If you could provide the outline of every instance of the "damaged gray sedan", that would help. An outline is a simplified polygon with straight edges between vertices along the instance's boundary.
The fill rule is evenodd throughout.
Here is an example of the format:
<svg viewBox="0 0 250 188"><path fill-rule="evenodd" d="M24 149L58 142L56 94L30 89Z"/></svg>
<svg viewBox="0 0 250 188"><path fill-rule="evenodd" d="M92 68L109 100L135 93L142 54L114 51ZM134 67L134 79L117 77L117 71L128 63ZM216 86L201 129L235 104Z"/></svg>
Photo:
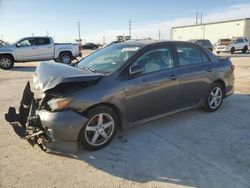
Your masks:
<svg viewBox="0 0 250 188"><path fill-rule="evenodd" d="M220 59L208 51L197 45L186 42L176 42L137 41L111 45L92 54L73 66L46 62L39 64L33 77L34 89L39 90L41 94L41 98L35 98L28 82L25 88L19 109L19 117L11 106L6 117L9 122L19 121L25 131L25 138L36 142L44 149L55 142L79 142L88 150L96 150L104 147L110 143L118 130L131 125L139 124L194 107L201 106L206 110L212 112L219 108L224 98L232 94L234 90L234 67L228 58Z"/></svg>

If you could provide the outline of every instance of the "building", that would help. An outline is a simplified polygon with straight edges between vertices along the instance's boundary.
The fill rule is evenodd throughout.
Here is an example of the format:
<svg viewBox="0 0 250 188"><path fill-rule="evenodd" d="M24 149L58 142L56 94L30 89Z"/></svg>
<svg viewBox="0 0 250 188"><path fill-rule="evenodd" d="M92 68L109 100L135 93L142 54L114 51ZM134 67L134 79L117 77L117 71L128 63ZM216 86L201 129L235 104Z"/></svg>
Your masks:
<svg viewBox="0 0 250 188"><path fill-rule="evenodd" d="M171 39L174 40L182 40L184 41L192 39L209 39L212 43L216 43L219 39L237 37L246 37L250 42L250 18L244 18L246 19L241 19L225 21L209 23L200 24L196 25L191 25L175 27L171 28Z"/></svg>

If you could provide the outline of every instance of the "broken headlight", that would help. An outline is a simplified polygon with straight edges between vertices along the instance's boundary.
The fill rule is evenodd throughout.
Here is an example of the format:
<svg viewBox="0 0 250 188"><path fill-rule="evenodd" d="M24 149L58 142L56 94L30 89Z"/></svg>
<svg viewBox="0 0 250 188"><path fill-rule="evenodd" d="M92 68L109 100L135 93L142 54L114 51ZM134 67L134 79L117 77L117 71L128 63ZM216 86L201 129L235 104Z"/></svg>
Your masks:
<svg viewBox="0 0 250 188"><path fill-rule="evenodd" d="M72 100L71 98L55 98L57 99L52 99L46 103L48 104L48 105L52 111L59 111L64 109L67 108Z"/></svg>

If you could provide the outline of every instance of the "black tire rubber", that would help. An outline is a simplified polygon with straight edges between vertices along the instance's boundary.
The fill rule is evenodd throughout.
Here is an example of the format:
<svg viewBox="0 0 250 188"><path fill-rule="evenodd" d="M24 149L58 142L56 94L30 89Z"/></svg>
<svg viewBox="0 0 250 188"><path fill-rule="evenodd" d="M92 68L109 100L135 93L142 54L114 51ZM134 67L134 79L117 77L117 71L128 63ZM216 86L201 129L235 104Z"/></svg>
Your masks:
<svg viewBox="0 0 250 188"><path fill-rule="evenodd" d="M12 68L13 68L14 64L14 60L13 57L12 57L9 55L0 55L0 59L3 58L8 58L11 62L10 66L6 67L2 67L0 63L0 68L4 70L8 70Z"/></svg>
<svg viewBox="0 0 250 188"><path fill-rule="evenodd" d="M242 50L242 53L246 54L245 53L247 52L248 48L246 45Z"/></svg>
<svg viewBox="0 0 250 188"><path fill-rule="evenodd" d="M71 54L72 53L66 52L62 52L59 57L59 62L64 63L62 60L64 56L68 56L70 58L70 62L66 64L70 64L71 63L73 58Z"/></svg>
<svg viewBox="0 0 250 188"><path fill-rule="evenodd" d="M210 88L205 99L205 102L203 106L203 109L208 112L214 112L218 110L223 102L223 100L225 93L224 89L222 85L218 83L214 83ZM223 96L222 100L220 104L217 108L214 109L210 107L208 103L209 103L208 100L209 100L209 96L211 92L215 87L220 87L220 88L222 92Z"/></svg>
<svg viewBox="0 0 250 188"><path fill-rule="evenodd" d="M235 50L235 48L233 46L230 51L231 54L234 54Z"/></svg>
<svg viewBox="0 0 250 188"><path fill-rule="evenodd" d="M79 133L78 139L79 141L86 150L91 151L99 150L99 149L103 148L109 144L114 138L118 130L118 117L116 113L111 108L103 106L102 106L95 108L89 111L86 116L89 120L84 124L80 132ZM112 135L109 139L108 141L103 144L98 146L94 146L88 143L85 137L85 132L87 125L88 124L90 119L100 113L106 113L110 115L113 118L114 122L114 130Z"/></svg>

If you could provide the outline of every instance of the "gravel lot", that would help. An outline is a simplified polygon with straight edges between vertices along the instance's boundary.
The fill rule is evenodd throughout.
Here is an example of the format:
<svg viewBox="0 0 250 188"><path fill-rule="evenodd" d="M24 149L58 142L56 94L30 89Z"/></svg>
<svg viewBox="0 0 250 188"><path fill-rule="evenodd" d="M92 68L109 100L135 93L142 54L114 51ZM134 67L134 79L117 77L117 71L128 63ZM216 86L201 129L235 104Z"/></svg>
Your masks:
<svg viewBox="0 0 250 188"><path fill-rule="evenodd" d="M14 132L11 126L4 119L4 114L10 105L18 105L25 83L32 78L32 73L38 63L20 63L11 71L0 70L0 89L1 93L0 106L0 187L99 187L104 188L119 187L217 187L229 188L250 187L250 66L250 55L238 54L231 58L236 67L235 73L236 79L236 93L232 96L225 100L220 110L214 113L206 113L199 109L184 112L120 132L116 139L107 147L101 150L94 152L81 151L72 155L56 155L43 152L37 147L33 147L26 141L19 138Z"/></svg>

